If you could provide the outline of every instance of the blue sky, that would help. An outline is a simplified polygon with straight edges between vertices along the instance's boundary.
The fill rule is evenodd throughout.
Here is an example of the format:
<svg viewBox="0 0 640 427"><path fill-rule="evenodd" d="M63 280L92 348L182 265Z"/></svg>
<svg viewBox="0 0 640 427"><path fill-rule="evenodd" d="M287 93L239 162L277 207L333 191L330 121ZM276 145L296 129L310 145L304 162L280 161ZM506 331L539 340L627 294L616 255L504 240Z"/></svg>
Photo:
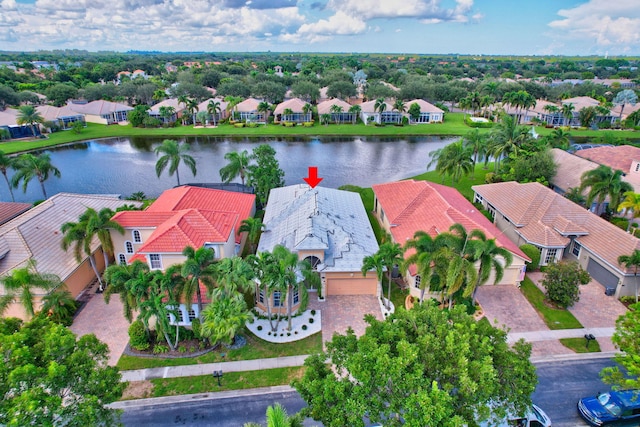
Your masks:
<svg viewBox="0 0 640 427"><path fill-rule="evenodd" d="M0 49L20 51L73 48L90 50L235 51L368 52L438 54L442 53L522 55L640 55L640 8L637 0L0 0Z"/></svg>

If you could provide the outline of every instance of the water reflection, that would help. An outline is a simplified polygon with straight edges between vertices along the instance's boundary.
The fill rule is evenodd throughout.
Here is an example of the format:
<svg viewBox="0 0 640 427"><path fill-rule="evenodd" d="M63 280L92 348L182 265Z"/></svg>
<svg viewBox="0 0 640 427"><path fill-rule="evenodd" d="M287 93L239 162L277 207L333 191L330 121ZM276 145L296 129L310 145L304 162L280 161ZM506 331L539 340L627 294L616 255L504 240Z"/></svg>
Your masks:
<svg viewBox="0 0 640 427"><path fill-rule="evenodd" d="M196 160L198 172L194 178L187 168L180 167L181 182L220 182L219 169L225 165L224 155L231 151L251 150L260 144L267 143L273 147L288 184L300 183L306 175L309 166L318 166L319 176L324 178L322 185L335 188L345 184L364 186L400 179L423 173L430 160L429 153L456 139L438 136L393 138L387 137L297 137L275 138L238 137L228 138L199 136L178 139L191 145L190 155ZM155 163L157 159L154 150L165 138L132 137L128 138L112 138L75 143L46 150L51 154L52 162L63 173L61 178L52 177L45 184L48 194L64 192L120 194L126 196L138 191L143 191L149 196L156 196L166 189L176 185L176 178L163 174L159 179L155 173ZM41 192L35 180L30 183L26 195L19 189L14 192L18 201L33 201L41 198ZM0 199L11 200L7 188L0 183Z"/></svg>

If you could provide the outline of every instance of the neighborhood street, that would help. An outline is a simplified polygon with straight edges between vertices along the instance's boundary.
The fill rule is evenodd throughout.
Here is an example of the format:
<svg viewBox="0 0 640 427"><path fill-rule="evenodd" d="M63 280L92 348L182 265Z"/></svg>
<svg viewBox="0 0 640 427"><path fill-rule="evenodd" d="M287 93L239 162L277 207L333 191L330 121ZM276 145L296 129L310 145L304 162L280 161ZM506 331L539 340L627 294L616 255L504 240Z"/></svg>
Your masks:
<svg viewBox="0 0 640 427"><path fill-rule="evenodd" d="M264 423L266 408L275 402L280 402L291 414L299 411L305 404L298 394L286 386L247 395L253 391L240 392L214 393L137 401L119 402L113 406L124 409L122 421L125 426L197 426L238 427L249 421ZM577 413L576 404L579 398L609 389L600 380L598 374L602 368L612 364L611 359L591 359L544 362L536 363L539 379L539 383L536 391L533 395L533 401L547 413L551 419L554 427L567 427L586 426ZM320 424L307 419L305 426L315 426Z"/></svg>

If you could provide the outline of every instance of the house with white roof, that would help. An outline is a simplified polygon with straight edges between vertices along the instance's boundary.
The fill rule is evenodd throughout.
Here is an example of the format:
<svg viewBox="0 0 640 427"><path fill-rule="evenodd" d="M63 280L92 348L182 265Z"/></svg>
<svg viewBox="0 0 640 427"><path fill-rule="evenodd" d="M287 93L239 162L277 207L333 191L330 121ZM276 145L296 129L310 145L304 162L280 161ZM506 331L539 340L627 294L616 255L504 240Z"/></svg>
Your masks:
<svg viewBox="0 0 640 427"><path fill-rule="evenodd" d="M126 204L137 204L114 196L104 195L89 195L65 193L59 193L0 226L0 275L10 275L13 270L26 267L31 259L36 263L35 269L38 273L54 274L59 277L74 298L79 297L96 278L87 256L83 254L83 259L78 263L71 248L66 252L62 247L63 234L59 231L63 224L69 222L77 222L80 215L90 207L98 211L104 208L115 210ZM99 272L104 268L104 257L97 237L90 246ZM19 301L10 306L4 316L24 318L25 314ZM36 294L35 304L36 312L40 306L41 298L46 294ZM7 294L0 284L0 297Z"/></svg>
<svg viewBox="0 0 640 427"><path fill-rule="evenodd" d="M438 122L443 122L444 118L444 111L432 104L421 99L415 99L405 103L406 108L408 111L412 104L417 104L420 108L420 113L418 117L414 118L409 115L409 124L422 124Z"/></svg>
<svg viewBox="0 0 640 427"><path fill-rule="evenodd" d="M74 122L81 122L86 127L85 115L72 110L72 109L67 106L59 107L48 105L41 105L35 107L43 118L45 122L50 122L56 125L63 130L72 129Z"/></svg>
<svg viewBox="0 0 640 427"><path fill-rule="evenodd" d="M361 271L364 258L378 252L378 245L359 194L342 190L320 187L312 188L304 183L271 190L263 219L265 226L258 245L258 252L272 251L277 245L282 245L297 255L299 260L307 260L321 278L321 291L323 296L342 295L380 295L376 274L372 272L365 277ZM272 306L283 308L287 295L272 295ZM265 295L261 292L257 292L257 306L265 310ZM295 311L299 302L296 288L293 298Z"/></svg>
<svg viewBox="0 0 640 427"><path fill-rule="evenodd" d="M361 110L361 120L366 124L373 122L378 124L385 123L400 123L402 114L396 111L393 111L393 106L389 103L385 101L384 103L385 107L382 113L378 110L376 110L375 106L377 102L376 100L371 100L360 104Z"/></svg>

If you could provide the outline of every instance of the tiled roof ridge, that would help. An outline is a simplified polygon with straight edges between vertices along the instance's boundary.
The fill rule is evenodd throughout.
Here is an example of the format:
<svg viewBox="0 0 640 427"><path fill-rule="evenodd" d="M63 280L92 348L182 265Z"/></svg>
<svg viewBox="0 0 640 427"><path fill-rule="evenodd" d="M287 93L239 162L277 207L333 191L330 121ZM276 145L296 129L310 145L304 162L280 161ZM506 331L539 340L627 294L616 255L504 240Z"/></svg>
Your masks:
<svg viewBox="0 0 640 427"><path fill-rule="evenodd" d="M427 196L429 195L431 189L428 185L422 189L408 205L404 208L402 212L393 219L392 223L400 223L415 212L419 206L423 203Z"/></svg>
<svg viewBox="0 0 640 427"><path fill-rule="evenodd" d="M544 215L546 215L551 203L556 197L550 197L542 188L538 187L534 187L535 194L529 207L521 217L516 219L516 218L513 219L516 224L519 225L528 223L533 215L537 212L544 206L546 206L544 209Z"/></svg>

